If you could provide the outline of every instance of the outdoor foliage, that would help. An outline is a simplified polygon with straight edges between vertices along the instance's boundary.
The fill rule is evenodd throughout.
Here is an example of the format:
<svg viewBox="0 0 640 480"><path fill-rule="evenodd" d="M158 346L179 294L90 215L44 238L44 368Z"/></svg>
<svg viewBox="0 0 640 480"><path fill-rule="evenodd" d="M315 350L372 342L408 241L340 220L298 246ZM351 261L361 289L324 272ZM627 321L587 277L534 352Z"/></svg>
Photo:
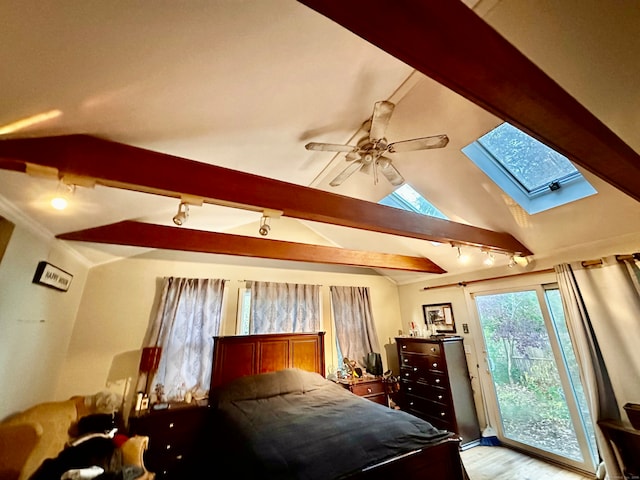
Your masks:
<svg viewBox="0 0 640 480"><path fill-rule="evenodd" d="M503 419L503 429L509 437L537 447L560 453L572 458L580 458L580 451L562 388L557 367L554 361L538 298L535 291L525 291L475 297L480 315L493 378Z"/></svg>

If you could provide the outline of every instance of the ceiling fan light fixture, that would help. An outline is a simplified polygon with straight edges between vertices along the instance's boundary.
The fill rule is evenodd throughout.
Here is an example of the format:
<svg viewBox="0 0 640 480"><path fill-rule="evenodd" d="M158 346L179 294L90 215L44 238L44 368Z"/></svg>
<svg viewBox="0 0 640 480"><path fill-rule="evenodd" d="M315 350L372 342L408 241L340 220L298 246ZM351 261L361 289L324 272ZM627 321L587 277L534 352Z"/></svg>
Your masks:
<svg viewBox="0 0 640 480"><path fill-rule="evenodd" d="M181 226L187 221L189 214L189 208L188 203L180 202L177 213L173 218L174 225Z"/></svg>
<svg viewBox="0 0 640 480"><path fill-rule="evenodd" d="M383 157L386 153L406 152L446 147L449 140L446 134L416 138L389 143L385 136L385 132L395 107L393 103L386 101L380 101L375 103L372 117L368 121L364 122L363 127L368 129L368 134L362 137L355 146L339 144L311 142L304 146L308 150L338 152L348 152L345 159L351 163L329 182L329 185L335 187L339 185L355 172L359 170L365 173L372 171L375 185L378 181L377 168L379 168L384 177L394 186L398 186L404 183L404 179L398 170L394 166L391 158ZM369 168L373 163L373 169Z"/></svg>

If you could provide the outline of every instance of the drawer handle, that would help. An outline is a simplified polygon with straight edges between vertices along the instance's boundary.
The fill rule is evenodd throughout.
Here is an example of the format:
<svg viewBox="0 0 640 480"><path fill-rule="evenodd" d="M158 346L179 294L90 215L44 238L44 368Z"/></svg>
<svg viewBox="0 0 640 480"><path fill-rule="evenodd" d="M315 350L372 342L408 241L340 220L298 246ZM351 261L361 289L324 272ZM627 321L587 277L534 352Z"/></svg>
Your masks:
<svg viewBox="0 0 640 480"><path fill-rule="evenodd" d="M406 345L402 345L402 349L406 349L408 347Z"/></svg>
<svg viewBox="0 0 640 480"><path fill-rule="evenodd" d="M409 377L409 373L405 373L405 377Z"/></svg>
<svg viewBox="0 0 640 480"><path fill-rule="evenodd" d="M437 396L438 400L440 400L444 397L441 395L439 395Z"/></svg>
<svg viewBox="0 0 640 480"><path fill-rule="evenodd" d="M437 368L438 366L438 364L436 363L434 363L432 364L433 368Z"/></svg>
<svg viewBox="0 0 640 480"><path fill-rule="evenodd" d="M169 424L169 428L174 428L174 423L172 422L170 423Z"/></svg>
<svg viewBox="0 0 640 480"><path fill-rule="evenodd" d="M372 393L372 389L371 388L367 388L367 392L370 393Z"/></svg>
<svg viewBox="0 0 640 480"><path fill-rule="evenodd" d="M405 363L408 363L408 359L404 358L406 359L403 359L404 364Z"/></svg>
<svg viewBox="0 0 640 480"><path fill-rule="evenodd" d="M440 415L441 417L445 417L446 415L446 413L445 412L441 412Z"/></svg>
<svg viewBox="0 0 640 480"><path fill-rule="evenodd" d="M184 455L180 454L176 456L177 461L178 460L182 460L183 456Z"/></svg>
<svg viewBox="0 0 640 480"><path fill-rule="evenodd" d="M413 371L415 372L419 370L418 369L417 367L413 367Z"/></svg>
<svg viewBox="0 0 640 480"><path fill-rule="evenodd" d="M440 379L436 379L435 382L437 384L438 384L442 381Z"/></svg>
<svg viewBox="0 0 640 480"><path fill-rule="evenodd" d="M407 389L408 391L412 391L412 387L407 387Z"/></svg>
<svg viewBox="0 0 640 480"><path fill-rule="evenodd" d="M433 352L436 352L436 348L435 347L431 347L431 349L429 349Z"/></svg>
<svg viewBox="0 0 640 480"><path fill-rule="evenodd" d="M169 450L171 449L171 445L169 443L167 446L166 444L166 449Z"/></svg>
<svg viewBox="0 0 640 480"><path fill-rule="evenodd" d="M412 400L410 403L409 401L409 406L413 406L414 404L414 403Z"/></svg>

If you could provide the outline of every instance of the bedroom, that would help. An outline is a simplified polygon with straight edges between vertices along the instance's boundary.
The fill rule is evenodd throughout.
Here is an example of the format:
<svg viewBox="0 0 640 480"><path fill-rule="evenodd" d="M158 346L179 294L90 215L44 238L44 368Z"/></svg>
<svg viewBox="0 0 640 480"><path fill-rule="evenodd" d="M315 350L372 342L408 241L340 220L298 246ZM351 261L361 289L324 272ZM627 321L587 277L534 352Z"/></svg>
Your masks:
<svg viewBox="0 0 640 480"><path fill-rule="evenodd" d="M128 11L128 23L114 11L99 12L112 23L71 22L75 18L97 18L88 11L67 11L60 5L49 5L53 11L31 18L33 29L25 30L27 9L6 13L17 16L3 34L22 42L4 62L17 67L2 84L19 89L4 96L10 104L3 111L3 124L67 101L64 116L22 132L26 136L87 132L173 154L309 185L332 155L304 152L305 141L348 141L378 100L391 98L413 69L364 45L295 2L266 2L252 13L264 36L282 42L280 11L303 12L309 31L331 32L330 52L344 47L343 55L314 63L316 43L301 43L307 57L297 56L293 44L280 44L283 58L300 58L312 77L298 77L301 66L273 57L231 50L242 63L202 66L198 53L183 60L190 69L173 69L185 37L177 22L167 28L161 8L155 16L143 10ZM203 255L80 246L53 240L51 235L86 228L80 220L95 214L91 209L64 219L31 209L34 184L40 191L56 187L2 170L2 216L17 224L0 267L1 301L3 381L2 406L6 414L36 402L104 388L114 356L139 349L155 303L158 278L169 275L228 278L232 287L225 308L224 334L235 332L235 293L244 280L291 281L329 285L361 285L370 287L380 343L384 345L411 321L420 320L422 304L452 302L457 324L473 325L462 290L454 287L421 292L422 287L512 274L501 255L502 264L491 269L458 271L453 252L441 253L428 246L428 256L447 266L448 274L415 276L389 272L285 262ZM640 150L636 133L638 105L633 82L639 67L632 46L634 17L622 8L601 15L596 2L575 8L583 14L574 21L570 4L564 12L528 11L525 2L481 2L477 6L509 39L538 62L636 151ZM556 264L638 251L638 203L590 174L600 194L555 212L514 219L498 190L473 169L461 170L452 189L447 164L422 157L412 164L409 155L398 161L398 168L438 206L456 218L485 228L508 231L535 252L530 270L547 269ZM453 139L454 127L445 123L446 116L457 119L450 94L431 99L433 84L421 78L406 101L399 100L392 139L445 132ZM312 229L286 217L274 220L269 238L361 249L382 240L329 227ZM115 207L99 224L148 216L170 224L178 201L161 198L161 209L149 213L146 195L111 190L96 201ZM126 57L125 78L117 77L108 61L124 53L127 42L136 42L135 19L167 32L155 49L147 42L134 52L151 62L136 64L139 58ZM73 274L72 288L60 294L30 283L38 261L45 260ZM359 174L343 184L340 194L379 201L389 190L389 185ZM256 236L260 214L237 210L215 213L230 233ZM91 51L74 58L71 47L107 34L113 24L122 24L128 36L112 52L97 39ZM184 95L182 88L197 89L189 71L208 80L221 76L214 88L230 93L207 100L199 94ZM226 23L242 32L247 13L222 15L212 5L209 17L219 16L221 37ZM248 80L264 70L274 78L260 77L259 89L243 83L235 90L236 77L219 72L241 72ZM313 101L280 84L288 78L314 92ZM560 48L556 46L559 25L576 29ZM238 47L249 38L230 34L236 45L217 39L223 49ZM325 325L329 324L329 294L322 294ZM193 206L188 225L196 228L200 212ZM312 118L302 117L300 102L306 101ZM403 253L414 248L396 244L386 248ZM281 145L272 142L276 128L285 139ZM47 62L24 62L24 58L38 58L46 53ZM67 69L76 69L78 83L67 77ZM74 252L76 248L93 259L88 263ZM601 30L588 25L602 16ZM589 45L589 55L578 55L584 43ZM202 111L205 102L215 102L215 109ZM76 195L80 200L89 190L79 187ZM202 125L221 132L217 135L200 129ZM25 85L48 77L48 84ZM29 31L43 31L42 37L29 35ZM191 40L206 45L204 36ZM428 176L419 173L433 164ZM440 113L440 103L452 106ZM417 113L415 105L429 105ZM246 145L236 154L234 145ZM123 290L123 277L131 280ZM111 262L123 255L131 258ZM82 61L92 66L86 72ZM300 168L291 168L296 158ZM473 197L457 195L462 190ZM49 89L56 97L47 99Z"/></svg>

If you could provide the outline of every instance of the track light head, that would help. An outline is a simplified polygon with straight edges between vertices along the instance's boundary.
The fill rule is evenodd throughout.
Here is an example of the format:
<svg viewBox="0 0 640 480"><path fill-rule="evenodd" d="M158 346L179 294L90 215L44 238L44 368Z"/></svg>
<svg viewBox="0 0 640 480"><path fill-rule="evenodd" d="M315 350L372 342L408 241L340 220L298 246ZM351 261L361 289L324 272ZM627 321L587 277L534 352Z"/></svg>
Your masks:
<svg viewBox="0 0 640 480"><path fill-rule="evenodd" d="M271 217L265 216L263 216L260 221L259 234L263 236L267 236L269 234L270 230L269 219Z"/></svg>
<svg viewBox="0 0 640 480"><path fill-rule="evenodd" d="M179 205L177 214L173 217L173 221L177 226L181 226L187 221L189 214L189 207L187 203L181 202Z"/></svg>

